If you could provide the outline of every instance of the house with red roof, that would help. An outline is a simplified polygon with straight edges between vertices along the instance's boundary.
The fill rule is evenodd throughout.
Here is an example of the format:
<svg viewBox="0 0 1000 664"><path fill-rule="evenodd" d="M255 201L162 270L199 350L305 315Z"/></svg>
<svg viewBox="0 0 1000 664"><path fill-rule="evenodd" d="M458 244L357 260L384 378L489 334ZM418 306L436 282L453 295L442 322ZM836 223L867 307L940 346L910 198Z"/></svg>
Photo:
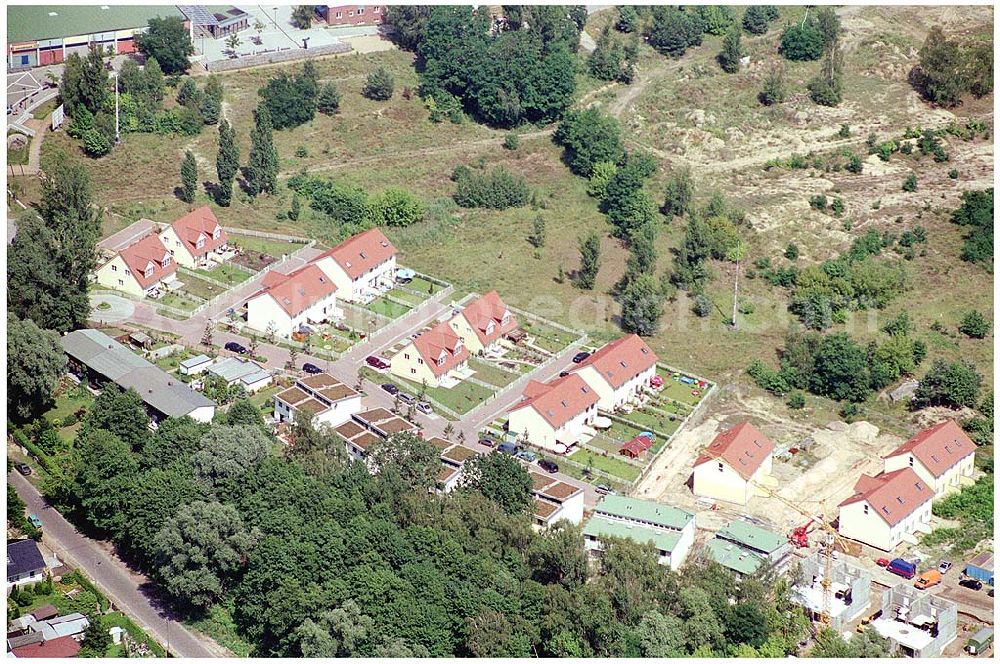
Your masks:
<svg viewBox="0 0 1000 664"><path fill-rule="evenodd" d="M338 298L351 302L366 302L392 287L395 282L397 250L379 229L374 228L352 237L322 254L312 261L316 265L333 281L337 288Z"/></svg>
<svg viewBox="0 0 1000 664"><path fill-rule="evenodd" d="M593 353L582 362L573 366L569 371L579 374L599 396L599 409L608 412L612 412L635 400L649 384L650 380L655 374L655 368L658 358L644 341L635 333L608 343Z"/></svg>
<svg viewBox="0 0 1000 664"><path fill-rule="evenodd" d="M469 349L448 322L441 322L418 336L390 359L390 372L402 378L431 387L450 386L449 374L454 378L467 370L467 364L470 354Z"/></svg>
<svg viewBox="0 0 1000 664"><path fill-rule="evenodd" d="M921 431L905 443L884 457L884 471L887 473L904 468L912 468L932 489L937 497L959 489L963 484L972 483L972 476L974 468L975 444L954 420L948 420Z"/></svg>
<svg viewBox="0 0 1000 664"><path fill-rule="evenodd" d="M524 389L521 400L509 410L508 431L533 445L558 452L562 452L578 443L597 416L599 396L579 375L571 374L545 383L533 380L528 383Z"/></svg>
<svg viewBox="0 0 1000 664"><path fill-rule="evenodd" d="M500 339L517 328L518 324L516 318L495 290L494 290L466 305L461 312L450 320L449 324L473 354L490 351L496 348Z"/></svg>
<svg viewBox="0 0 1000 664"><path fill-rule="evenodd" d="M168 283L176 280L176 261L155 233L144 237L117 252L113 258L97 269L96 280L100 285L142 298L146 297L157 290L165 290Z"/></svg>
<svg viewBox="0 0 1000 664"><path fill-rule="evenodd" d="M932 487L911 468L907 467L891 472L883 472L873 477L863 473L855 485L853 495L840 503L838 530L842 536L859 541L884 551L890 551L903 541L917 543L916 532L930 532L931 505L935 495Z"/></svg>
<svg viewBox="0 0 1000 664"><path fill-rule="evenodd" d="M159 237L179 265L192 269L198 268L200 263L208 259L209 255L227 244L228 238L225 231L212 211L208 206L203 206L179 218L160 232Z"/></svg>
<svg viewBox="0 0 1000 664"><path fill-rule="evenodd" d="M83 646L71 636L62 636L48 640L42 640L13 648L9 651L17 658L75 658Z"/></svg>
<svg viewBox="0 0 1000 664"><path fill-rule="evenodd" d="M266 273L262 283L263 288L247 300L247 327L265 334L272 332L280 337L290 337L292 333L309 324L321 324L341 317L343 312L336 306L336 285L320 268L312 263L286 275L273 271Z"/></svg>
<svg viewBox="0 0 1000 664"><path fill-rule="evenodd" d="M738 425L717 435L695 460L692 486L694 495L747 506L752 496L764 494L760 487L772 483L769 478L772 468L774 443L750 422L743 422Z"/></svg>

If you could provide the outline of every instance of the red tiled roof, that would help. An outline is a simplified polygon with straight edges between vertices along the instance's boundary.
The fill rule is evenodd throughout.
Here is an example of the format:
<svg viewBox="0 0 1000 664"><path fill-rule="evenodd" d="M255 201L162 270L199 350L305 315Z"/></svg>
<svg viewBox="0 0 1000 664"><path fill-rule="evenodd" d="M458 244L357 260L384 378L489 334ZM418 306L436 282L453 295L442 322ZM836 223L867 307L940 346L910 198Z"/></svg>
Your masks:
<svg viewBox="0 0 1000 664"><path fill-rule="evenodd" d="M214 214L208 206L203 206L181 217L170 225L192 256L197 256L214 250L227 242L227 236ZM204 243L201 248L197 248L198 237L204 237ZM220 230L218 240L213 237L216 229Z"/></svg>
<svg viewBox="0 0 1000 664"><path fill-rule="evenodd" d="M121 255L132 275L144 290L161 279L176 271L176 263L170 256L169 252L156 234L150 234L120 251ZM144 273L149 265L153 266L149 277Z"/></svg>
<svg viewBox="0 0 1000 664"><path fill-rule="evenodd" d="M912 453L935 478L939 478L949 469L963 459L975 452L976 446L954 420L948 420L923 430L885 457L886 458Z"/></svg>
<svg viewBox="0 0 1000 664"><path fill-rule="evenodd" d="M652 447L652 441L646 437L638 436L623 444L620 453L627 453L633 457L637 457Z"/></svg>
<svg viewBox="0 0 1000 664"><path fill-rule="evenodd" d="M374 228L354 236L320 255L314 262L326 257L332 258L348 275L351 279L355 280L374 267L384 262L397 253L395 248L384 234L378 228Z"/></svg>
<svg viewBox="0 0 1000 664"><path fill-rule="evenodd" d="M571 374L546 383L531 380L523 391L524 399L513 407L511 411L527 407L533 407L553 429L557 429L598 402L599 397L586 383L582 378L575 374Z"/></svg>
<svg viewBox="0 0 1000 664"><path fill-rule="evenodd" d="M773 442L749 422L743 422L735 427L719 434L699 456L694 463L695 467L712 460L722 459L745 479L749 480L774 448Z"/></svg>
<svg viewBox="0 0 1000 664"><path fill-rule="evenodd" d="M878 515L892 527L904 519L925 503L933 499L934 493L911 468L905 468L889 473L881 473L873 477L865 475L861 476L855 486L854 495L839 504L844 506L864 500L868 502Z"/></svg>
<svg viewBox="0 0 1000 664"><path fill-rule="evenodd" d="M289 316L296 316L315 304L335 293L336 287L330 278L319 268L312 263L287 275L279 275L272 277L273 271L267 274L264 281L265 289L257 296L270 295Z"/></svg>
<svg viewBox="0 0 1000 664"><path fill-rule="evenodd" d="M435 376L442 376L468 359L469 355L468 349L447 322L437 324L431 329L423 333L411 342Z"/></svg>
<svg viewBox="0 0 1000 664"><path fill-rule="evenodd" d="M49 640L18 647L12 649L13 654L18 658L68 658L75 657L81 649L81 644L68 635Z"/></svg>
<svg viewBox="0 0 1000 664"><path fill-rule="evenodd" d="M479 298L468 305L462 310L462 314L477 335L480 341L484 346L492 343L517 327L517 320L495 290ZM509 317L506 325L502 324L505 312Z"/></svg>
<svg viewBox="0 0 1000 664"><path fill-rule="evenodd" d="M643 340L636 333L607 343L571 371L577 371L583 367L592 366L615 390L631 379L655 365L658 358Z"/></svg>

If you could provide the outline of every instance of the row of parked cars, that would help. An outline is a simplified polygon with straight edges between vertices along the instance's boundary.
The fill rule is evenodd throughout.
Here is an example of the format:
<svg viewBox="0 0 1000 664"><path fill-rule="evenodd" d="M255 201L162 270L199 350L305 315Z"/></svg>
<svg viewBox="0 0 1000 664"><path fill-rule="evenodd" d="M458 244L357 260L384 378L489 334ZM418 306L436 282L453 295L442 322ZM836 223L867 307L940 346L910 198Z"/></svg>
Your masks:
<svg viewBox="0 0 1000 664"><path fill-rule="evenodd" d="M385 383L380 386L387 393L399 399L400 402L408 405L416 403L415 409L420 412L429 415L433 413L433 409L430 403L425 401L417 401L417 398L399 389L395 384L389 383Z"/></svg>
<svg viewBox="0 0 1000 664"><path fill-rule="evenodd" d="M917 565L919 561L900 558L890 560L886 558L879 558L875 563L881 567L885 567L889 571L908 580L917 575ZM936 569L931 569L920 574L913 586L918 589L927 589L941 583L945 574L952 568L952 562L942 559ZM983 586L982 582L972 577L964 577L959 580L959 585L977 591L981 590Z"/></svg>

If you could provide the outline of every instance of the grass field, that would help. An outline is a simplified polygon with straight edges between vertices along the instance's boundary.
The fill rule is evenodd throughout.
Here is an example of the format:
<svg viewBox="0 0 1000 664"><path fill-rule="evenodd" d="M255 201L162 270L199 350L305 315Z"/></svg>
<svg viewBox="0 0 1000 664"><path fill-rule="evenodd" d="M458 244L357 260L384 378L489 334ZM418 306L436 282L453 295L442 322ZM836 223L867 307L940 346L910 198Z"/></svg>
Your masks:
<svg viewBox="0 0 1000 664"><path fill-rule="evenodd" d="M475 377L485 382L492 384L498 388L502 388L520 378L520 374L508 372L484 361L473 359L469 359L469 367L475 371Z"/></svg>
<svg viewBox="0 0 1000 664"><path fill-rule="evenodd" d="M189 294L204 300L209 300L225 292L228 289L216 285L210 282L200 279L189 274L183 274L178 278L184 283L183 291Z"/></svg>
<svg viewBox="0 0 1000 664"><path fill-rule="evenodd" d="M181 293L167 293L155 301L170 307L181 310L186 312L190 312L200 306L201 302L185 296Z"/></svg>
<svg viewBox="0 0 1000 664"><path fill-rule="evenodd" d="M7 161L8 165L25 165L29 162L30 145L30 141L18 148L7 148Z"/></svg>
<svg viewBox="0 0 1000 664"><path fill-rule="evenodd" d="M412 308L394 301L391 301L384 297L380 297L363 306L368 310L382 315L392 319L398 318L409 312Z"/></svg>
<svg viewBox="0 0 1000 664"><path fill-rule="evenodd" d="M451 389L428 387L425 391L427 397L461 414L467 413L481 404L483 400L491 396L493 391L469 381L463 381ZM366 378L379 384L392 383L402 390L414 396L418 396L422 389L421 385L390 374L379 373L365 367L360 370ZM401 407L405 409L406 405L402 403ZM447 417L442 411L441 415Z"/></svg>
<svg viewBox="0 0 1000 664"><path fill-rule="evenodd" d="M210 270L205 270L201 269L193 270L194 273L233 286L240 284L250 279L253 275L249 272L235 267L229 264L221 264Z"/></svg>
<svg viewBox="0 0 1000 664"><path fill-rule="evenodd" d="M606 457L592 451L585 449L579 449L568 457L570 459L585 466L590 465L594 468L598 469L618 477L627 482L632 482L639 476L641 469L611 456Z"/></svg>
<svg viewBox="0 0 1000 664"><path fill-rule="evenodd" d="M233 234L229 236L229 243L237 246L247 251L253 251L263 253L278 258L285 254L290 254L304 246L302 243L243 235Z"/></svg>

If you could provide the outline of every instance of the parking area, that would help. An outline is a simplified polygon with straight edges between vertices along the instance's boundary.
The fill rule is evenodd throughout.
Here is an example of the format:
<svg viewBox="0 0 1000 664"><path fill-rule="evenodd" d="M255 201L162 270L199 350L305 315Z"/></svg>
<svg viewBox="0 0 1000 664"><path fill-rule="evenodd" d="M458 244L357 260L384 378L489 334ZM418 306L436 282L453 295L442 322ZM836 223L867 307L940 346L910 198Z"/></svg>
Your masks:
<svg viewBox="0 0 1000 664"><path fill-rule="evenodd" d="M290 5L274 6L260 6L242 5L239 7L249 14L249 28L238 32L239 41L234 49L227 44L227 38L214 39L209 35L198 35L194 41L195 48L202 53L207 61L225 60L234 56L241 57L291 50L303 50L305 42L307 49L333 45L339 43L343 37L359 34L357 30L346 32L327 28L324 24L315 22L311 28L302 31L291 24L291 17L294 7Z"/></svg>

